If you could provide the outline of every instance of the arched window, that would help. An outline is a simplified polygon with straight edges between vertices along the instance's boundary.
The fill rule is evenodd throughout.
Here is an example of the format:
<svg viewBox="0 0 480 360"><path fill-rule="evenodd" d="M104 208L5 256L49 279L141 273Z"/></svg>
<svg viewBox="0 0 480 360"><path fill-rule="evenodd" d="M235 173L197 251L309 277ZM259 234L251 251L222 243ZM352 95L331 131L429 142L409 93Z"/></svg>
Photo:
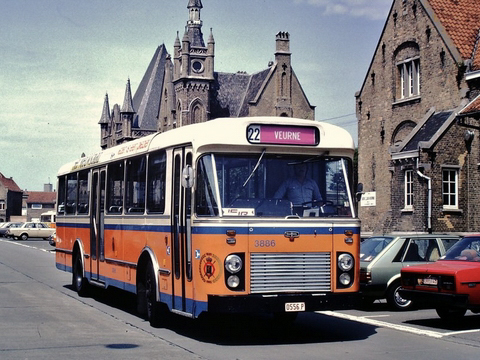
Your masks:
<svg viewBox="0 0 480 360"><path fill-rule="evenodd" d="M418 44L414 42L406 42L399 46L394 53L394 57L396 73L396 101L405 100L411 98L415 98L420 96L420 78L421 74L420 69L420 53Z"/></svg>

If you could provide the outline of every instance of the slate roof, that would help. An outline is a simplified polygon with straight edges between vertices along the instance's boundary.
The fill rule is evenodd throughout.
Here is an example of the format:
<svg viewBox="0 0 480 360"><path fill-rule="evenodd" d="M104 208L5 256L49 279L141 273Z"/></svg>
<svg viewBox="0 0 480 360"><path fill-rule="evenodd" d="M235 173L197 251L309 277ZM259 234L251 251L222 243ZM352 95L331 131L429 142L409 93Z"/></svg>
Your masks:
<svg viewBox="0 0 480 360"><path fill-rule="evenodd" d="M435 113L429 117L414 134L413 136L407 143L403 148L402 151L410 151L415 150L423 146L420 142L426 143L430 143L439 130L443 128L443 126L452 118L450 118L454 110L452 110Z"/></svg>
<svg viewBox="0 0 480 360"><path fill-rule="evenodd" d="M480 56L478 47L480 26L480 7L479 0L428 0L429 3L438 19L443 26L464 60L473 60L474 70L480 69Z"/></svg>
<svg viewBox="0 0 480 360"><path fill-rule="evenodd" d="M0 185L1 185L6 188L8 188L9 191L19 192L23 192L23 190L18 187L18 186L13 179L14 178L6 178L1 172L0 175Z"/></svg>
<svg viewBox="0 0 480 360"><path fill-rule="evenodd" d="M148 130L157 131L157 117L159 113L160 103L164 81L166 58L167 60L167 51L164 45L160 45L157 49L150 63L144 76L137 89L133 98L133 107L137 112L133 125L134 128L140 128L144 130Z"/></svg>

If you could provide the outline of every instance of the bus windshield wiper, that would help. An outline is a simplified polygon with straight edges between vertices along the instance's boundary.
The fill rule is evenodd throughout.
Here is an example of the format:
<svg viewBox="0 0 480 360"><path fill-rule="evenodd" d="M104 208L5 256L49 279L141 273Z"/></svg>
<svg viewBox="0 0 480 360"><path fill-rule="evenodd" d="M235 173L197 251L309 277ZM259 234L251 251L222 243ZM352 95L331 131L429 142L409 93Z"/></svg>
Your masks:
<svg viewBox="0 0 480 360"><path fill-rule="evenodd" d="M244 183L242 187L245 187L252 177L256 171L259 166L261 161L263 157L266 152L266 147L262 152L255 166L249 176Z"/></svg>

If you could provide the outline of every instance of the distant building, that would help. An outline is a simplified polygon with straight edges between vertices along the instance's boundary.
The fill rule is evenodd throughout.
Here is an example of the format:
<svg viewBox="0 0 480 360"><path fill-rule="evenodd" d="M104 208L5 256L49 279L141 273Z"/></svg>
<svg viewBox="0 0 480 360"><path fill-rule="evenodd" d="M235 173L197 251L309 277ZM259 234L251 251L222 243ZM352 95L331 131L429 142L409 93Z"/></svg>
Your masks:
<svg viewBox="0 0 480 360"><path fill-rule="evenodd" d="M26 221L40 221L40 215L48 211L55 210L55 204L57 200L57 192L33 191L27 191L24 196L25 200L26 217Z"/></svg>
<svg viewBox="0 0 480 360"><path fill-rule="evenodd" d="M187 7L190 15L181 40L178 33L175 40L173 55L168 54L164 44L158 47L133 98L129 79L127 83L123 105L116 104L110 109L108 94L105 96L102 114L99 122L101 129L101 145L103 149L156 132L162 132L185 125L202 122L221 117L263 116L281 116L314 119L314 107L309 102L291 65L290 37L288 32L279 32L276 36L276 45L275 60L269 64L267 68L251 75L242 72L234 73L215 72L215 43L212 29L205 44L202 30L201 11L203 7L201 0L189 0Z"/></svg>
<svg viewBox="0 0 480 360"><path fill-rule="evenodd" d="M364 184L365 198L358 208L363 232L470 232L480 230L480 10L478 0L394 0L362 87L356 95L356 110L358 122L359 150L359 182Z"/></svg>
<svg viewBox="0 0 480 360"><path fill-rule="evenodd" d="M0 172L0 222L8 222L12 216L22 216L22 198L23 192L18 186L12 178L7 178Z"/></svg>

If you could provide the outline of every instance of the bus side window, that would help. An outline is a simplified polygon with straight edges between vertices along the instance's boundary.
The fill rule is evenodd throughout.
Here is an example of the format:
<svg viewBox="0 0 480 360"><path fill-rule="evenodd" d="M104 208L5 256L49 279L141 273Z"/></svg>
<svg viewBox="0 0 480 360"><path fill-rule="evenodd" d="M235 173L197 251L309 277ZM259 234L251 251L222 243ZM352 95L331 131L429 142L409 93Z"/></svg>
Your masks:
<svg viewBox="0 0 480 360"><path fill-rule="evenodd" d="M129 213L144 213L145 207L146 174L146 158L143 157L132 159L127 161L127 165L125 189L125 210Z"/></svg>
<svg viewBox="0 0 480 360"><path fill-rule="evenodd" d="M112 164L108 168L107 191L107 209L108 213L113 214L121 214L123 211L123 195L124 173L124 166L123 161Z"/></svg>
<svg viewBox="0 0 480 360"><path fill-rule="evenodd" d="M76 207L77 185L78 187L77 180L77 173L76 173L67 176L66 200L65 209L65 214L75 214Z"/></svg>
<svg viewBox="0 0 480 360"><path fill-rule="evenodd" d="M166 168L166 156L165 152L151 154L149 157L148 166L148 178L147 182L148 186L147 199L147 211L150 213L164 213L165 207L165 190Z"/></svg>
<svg viewBox="0 0 480 360"><path fill-rule="evenodd" d="M79 173L78 188L78 196L77 213L80 214L88 214L89 201L89 197L88 178L89 171L83 171Z"/></svg>
<svg viewBox="0 0 480 360"><path fill-rule="evenodd" d="M66 214L65 213L65 200L66 202L65 193L66 188L65 183L65 176L62 176L58 178L58 191L57 210L57 214L62 215Z"/></svg>

